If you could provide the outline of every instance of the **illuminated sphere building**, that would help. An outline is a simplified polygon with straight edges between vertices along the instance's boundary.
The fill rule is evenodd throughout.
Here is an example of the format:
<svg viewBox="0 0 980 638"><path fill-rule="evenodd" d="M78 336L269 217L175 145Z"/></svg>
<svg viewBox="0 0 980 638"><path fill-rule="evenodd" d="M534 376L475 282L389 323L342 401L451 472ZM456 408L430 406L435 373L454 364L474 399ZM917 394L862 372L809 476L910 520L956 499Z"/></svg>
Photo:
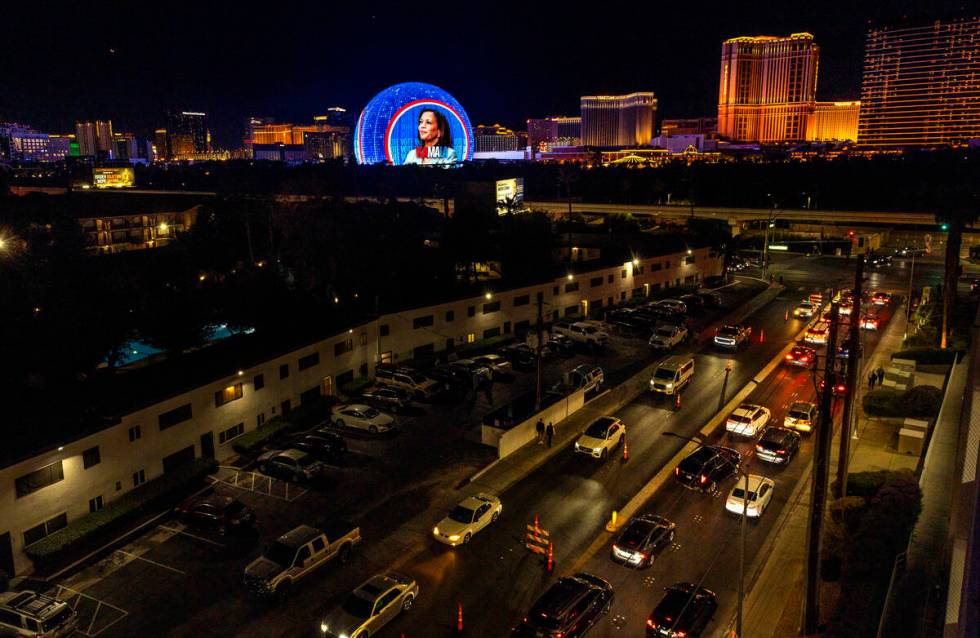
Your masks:
<svg viewBox="0 0 980 638"><path fill-rule="evenodd" d="M471 160L474 152L474 135L470 121L465 111L455 98L440 88L430 84L412 82L394 85L385 89L373 97L360 114L355 128L354 149L357 163L364 164L388 163L398 165L403 164L407 154L419 145L417 134L418 116L425 107L435 107L446 116L452 135L454 150L459 161Z"/></svg>

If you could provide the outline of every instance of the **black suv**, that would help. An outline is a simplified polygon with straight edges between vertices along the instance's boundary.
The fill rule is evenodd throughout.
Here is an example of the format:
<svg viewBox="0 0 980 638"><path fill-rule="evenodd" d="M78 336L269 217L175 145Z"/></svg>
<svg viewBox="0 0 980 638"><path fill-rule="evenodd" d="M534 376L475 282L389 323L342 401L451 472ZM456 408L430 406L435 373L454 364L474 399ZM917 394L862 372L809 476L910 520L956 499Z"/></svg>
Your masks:
<svg viewBox="0 0 980 638"><path fill-rule="evenodd" d="M561 578L538 599L520 625L513 630L511 638L577 638L585 635L601 616L609 611L613 595L612 585L599 577L584 573L579 573L573 576Z"/></svg>
<svg viewBox="0 0 980 638"><path fill-rule="evenodd" d="M319 430L291 443L290 447L304 451L319 460L342 465L348 451L347 444L344 438L334 432L327 430Z"/></svg>
<svg viewBox="0 0 980 638"><path fill-rule="evenodd" d="M656 555L662 552L673 541L675 533L675 524L664 517L649 514L644 514L631 519L611 547L611 557L613 561L632 568L642 568L652 565Z"/></svg>
<svg viewBox="0 0 980 638"><path fill-rule="evenodd" d="M687 457L675 468L675 475L678 481L686 487L710 493L715 491L719 482L736 473L742 457L736 450L721 446L702 446Z"/></svg>
<svg viewBox="0 0 980 638"><path fill-rule="evenodd" d="M665 588L666 594L650 615L646 622L646 637L651 638L699 638L715 614L718 605L716 593L690 583L678 583L670 587Z"/></svg>
<svg viewBox="0 0 980 638"><path fill-rule="evenodd" d="M515 368L526 369L530 369L536 366L536 351L526 344L516 344L500 349L498 354L512 363ZM543 351L541 356L545 356Z"/></svg>

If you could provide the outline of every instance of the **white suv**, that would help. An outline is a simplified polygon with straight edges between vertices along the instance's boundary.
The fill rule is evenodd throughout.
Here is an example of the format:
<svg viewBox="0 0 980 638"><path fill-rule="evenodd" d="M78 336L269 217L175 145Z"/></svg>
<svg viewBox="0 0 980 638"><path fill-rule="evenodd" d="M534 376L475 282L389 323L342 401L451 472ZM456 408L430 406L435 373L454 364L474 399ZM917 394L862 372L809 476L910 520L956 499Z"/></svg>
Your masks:
<svg viewBox="0 0 980 638"><path fill-rule="evenodd" d="M726 424L726 430L735 434L748 437L755 437L766 425L770 418L771 414L769 409L755 404L742 404L736 408L728 418Z"/></svg>
<svg viewBox="0 0 980 638"><path fill-rule="evenodd" d="M6 636L38 638L60 638L74 634L78 620L76 613L67 603L45 595L29 591L0 593L0 635Z"/></svg>
<svg viewBox="0 0 980 638"><path fill-rule="evenodd" d="M586 454L599 459L605 459L608 455L610 450L619 446L624 442L626 430L625 426L618 418L610 416L603 416L595 420L586 430L575 443L574 448L575 452Z"/></svg>

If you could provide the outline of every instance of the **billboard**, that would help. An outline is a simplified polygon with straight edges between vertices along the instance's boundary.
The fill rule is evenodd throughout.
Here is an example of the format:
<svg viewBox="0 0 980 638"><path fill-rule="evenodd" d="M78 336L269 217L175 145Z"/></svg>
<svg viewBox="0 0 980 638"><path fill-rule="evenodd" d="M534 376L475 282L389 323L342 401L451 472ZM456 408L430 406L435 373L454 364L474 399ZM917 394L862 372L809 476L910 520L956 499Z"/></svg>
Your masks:
<svg viewBox="0 0 980 638"><path fill-rule="evenodd" d="M471 124L465 110L451 95L434 85L412 82L390 86L373 97L361 113L356 124L354 140L355 157L359 164L422 165L452 166L472 158L474 150L474 138Z"/></svg>
<svg viewBox="0 0 980 638"><path fill-rule="evenodd" d="M516 212L508 205L503 205L511 203L517 205L519 209L523 209L524 195L524 182L523 178L511 178L509 179L497 180L495 184L497 210L498 216L510 212Z"/></svg>
<svg viewBox="0 0 980 638"><path fill-rule="evenodd" d="M93 170L93 184L95 188L116 188L131 187L135 185L134 167L128 166L126 167L95 167Z"/></svg>

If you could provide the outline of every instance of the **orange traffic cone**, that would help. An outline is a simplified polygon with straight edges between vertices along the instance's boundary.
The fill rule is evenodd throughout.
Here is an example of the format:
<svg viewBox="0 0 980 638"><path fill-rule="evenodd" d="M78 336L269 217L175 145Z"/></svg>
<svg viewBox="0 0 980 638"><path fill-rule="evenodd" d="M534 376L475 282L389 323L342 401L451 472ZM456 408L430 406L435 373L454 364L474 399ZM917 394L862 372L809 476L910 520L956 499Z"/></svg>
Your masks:
<svg viewBox="0 0 980 638"><path fill-rule="evenodd" d="M549 542L547 562L547 570L549 573L553 571L554 562L553 557L553 542Z"/></svg>
<svg viewBox="0 0 980 638"><path fill-rule="evenodd" d="M681 401L681 396L680 392L675 392L675 409L680 409L682 400Z"/></svg>
<svg viewBox="0 0 980 638"><path fill-rule="evenodd" d="M623 446L623 454L622 459L624 462L629 460L628 443L628 442L624 437Z"/></svg>
<svg viewBox="0 0 980 638"><path fill-rule="evenodd" d="M456 628L458 633L462 633L464 625L463 624L463 611L462 604L458 602L458 606L457 623Z"/></svg>
<svg viewBox="0 0 980 638"><path fill-rule="evenodd" d="M733 363L731 358L730 357L727 361L726 366L726 372L730 372L732 371Z"/></svg>
<svg viewBox="0 0 980 638"><path fill-rule="evenodd" d="M787 309L784 314L784 321L788 321L789 317L789 314L788 309Z"/></svg>
<svg viewBox="0 0 980 638"><path fill-rule="evenodd" d="M763 343L765 340L764 329L760 329L760 343Z"/></svg>
<svg viewBox="0 0 980 638"><path fill-rule="evenodd" d="M539 518L537 513L535 513L534 518L534 527L535 529L539 528Z"/></svg>

